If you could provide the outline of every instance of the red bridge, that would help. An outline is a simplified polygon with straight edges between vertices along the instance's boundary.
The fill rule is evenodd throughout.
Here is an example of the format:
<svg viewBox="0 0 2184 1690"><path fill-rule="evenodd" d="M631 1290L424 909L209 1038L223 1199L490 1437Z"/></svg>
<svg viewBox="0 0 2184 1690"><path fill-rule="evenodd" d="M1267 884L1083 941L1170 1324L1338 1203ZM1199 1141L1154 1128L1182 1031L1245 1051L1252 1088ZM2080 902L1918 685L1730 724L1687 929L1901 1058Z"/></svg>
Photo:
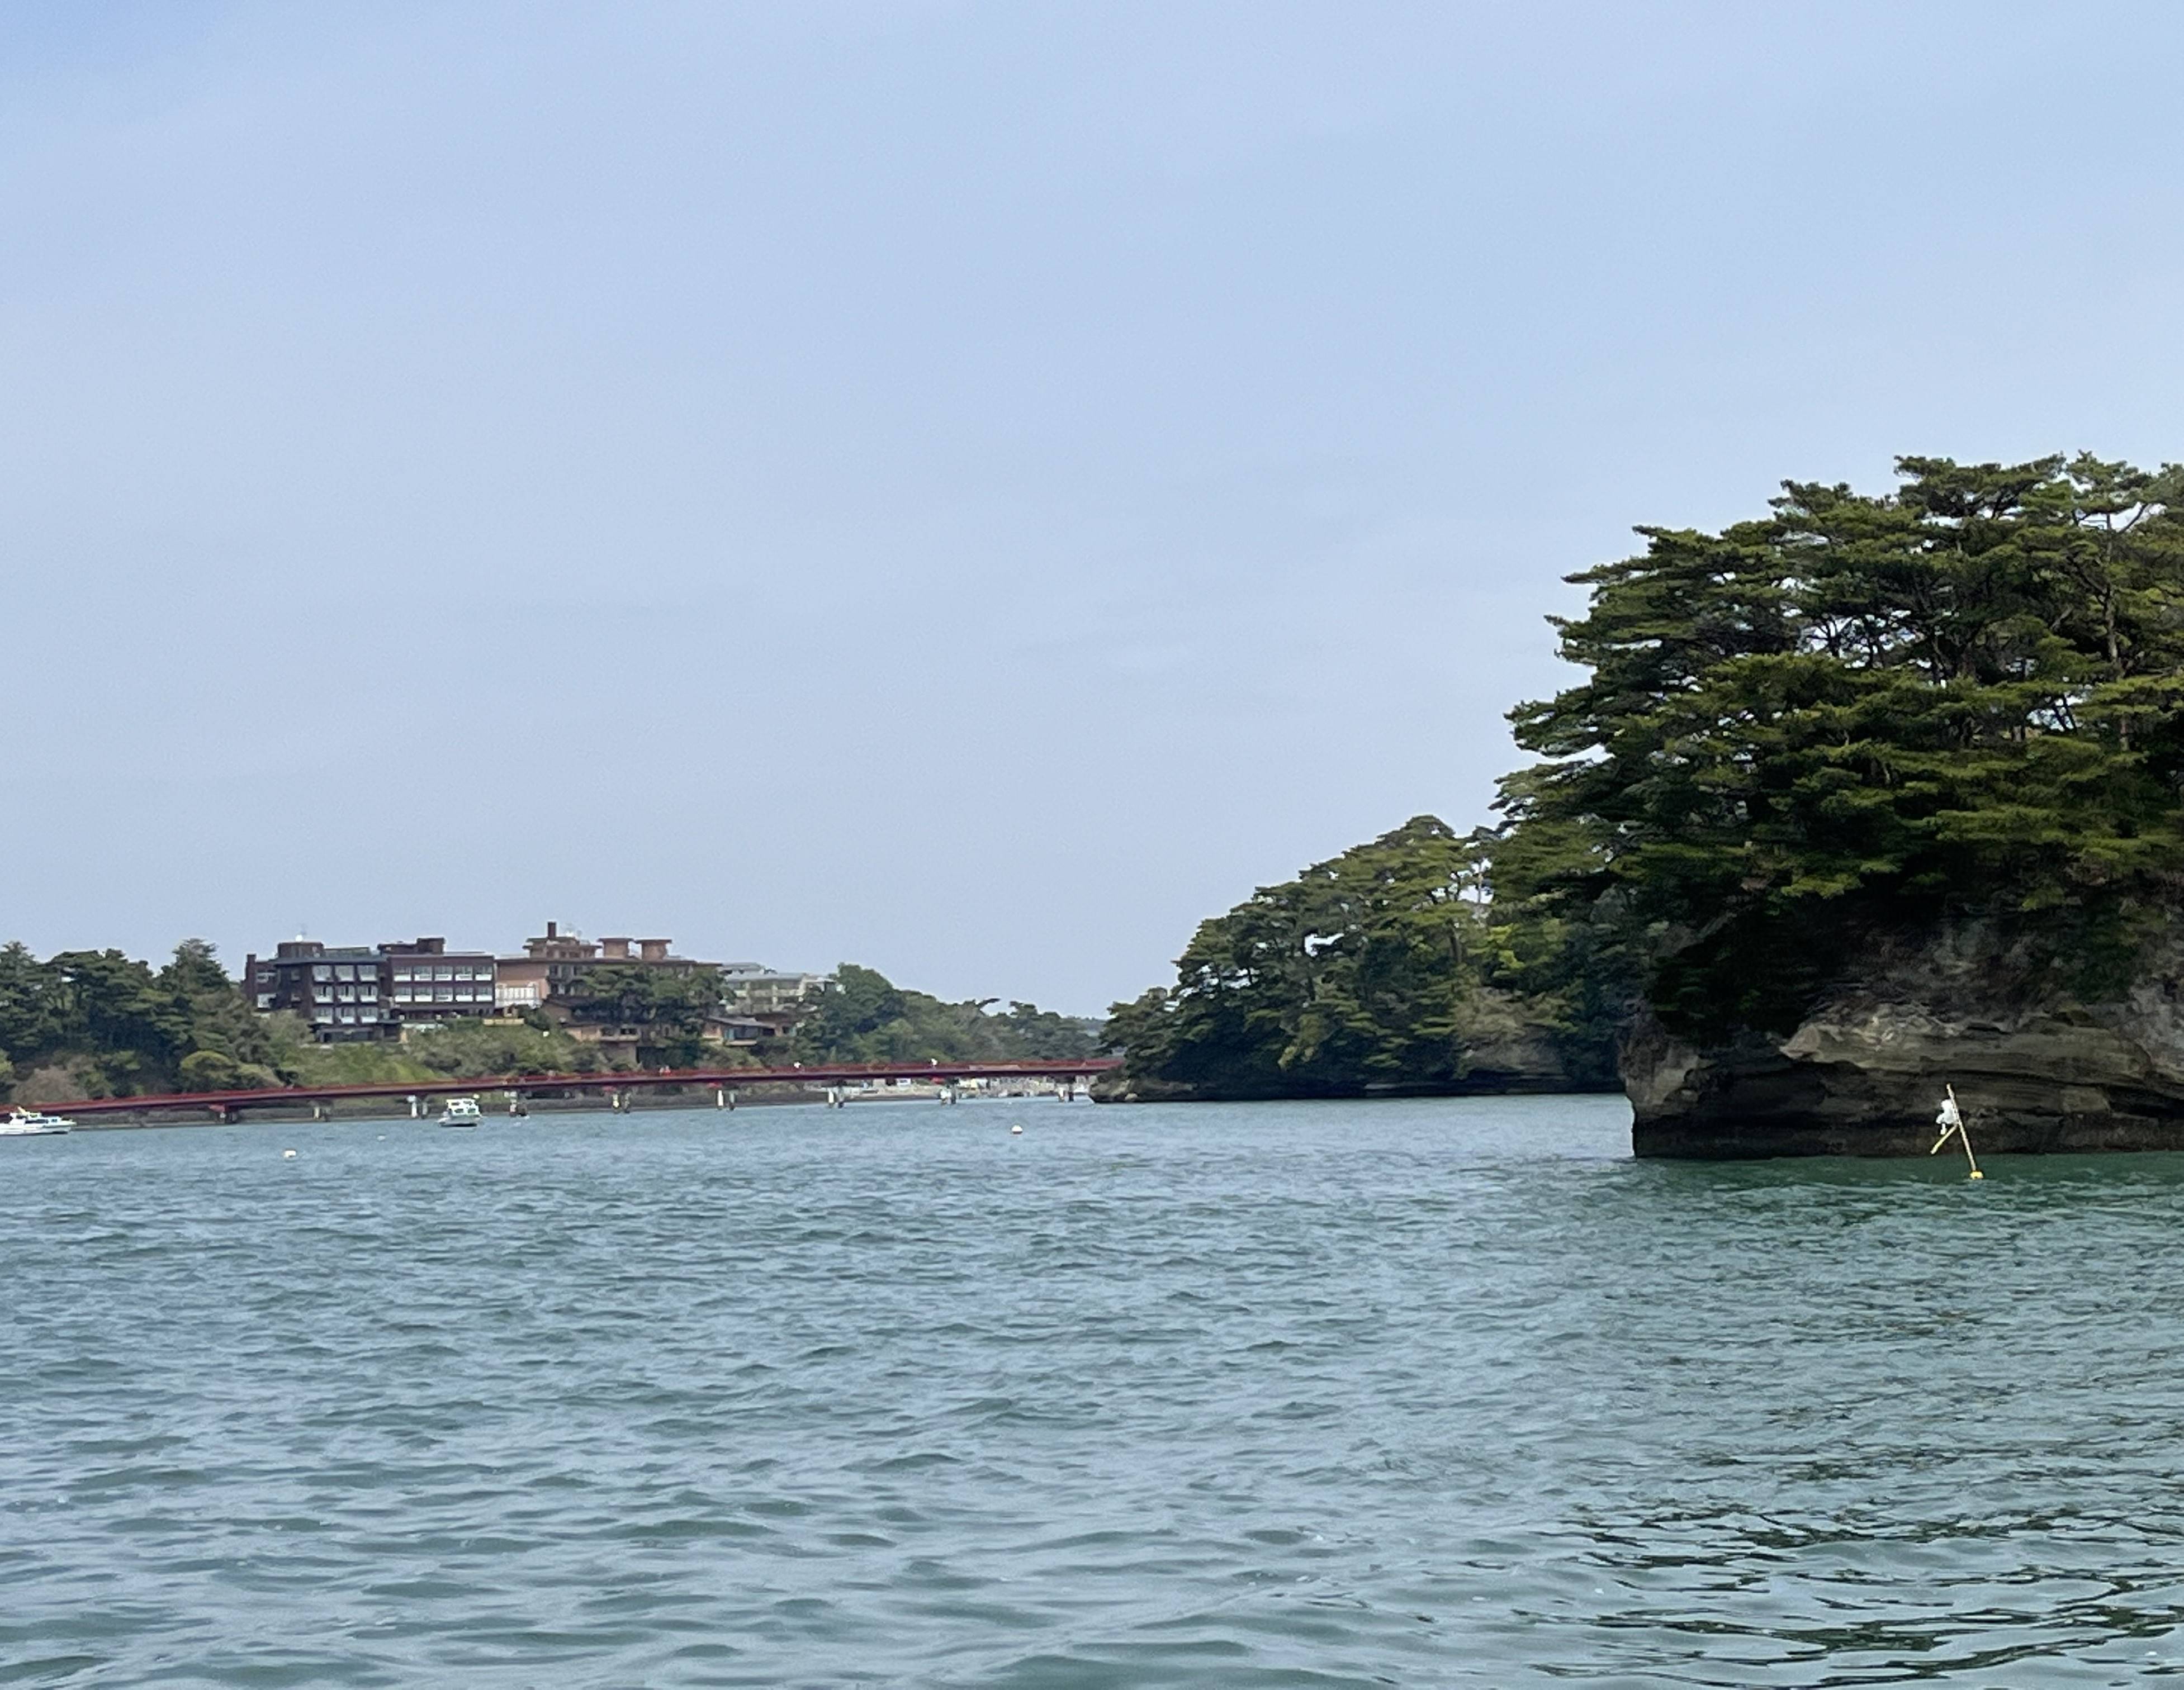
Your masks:
<svg viewBox="0 0 2184 1690"><path fill-rule="evenodd" d="M225 1121L252 1106L314 1104L386 1098L422 1098L499 1092L516 1097L565 1095L591 1091L604 1093L617 1108L627 1093L636 1090L686 1087L711 1088L717 1101L733 1105L734 1091L751 1086L786 1084L839 1088L892 1080L951 1084L968 1080L1043 1080L1075 1083L1120 1066L1118 1059L1086 1058L1055 1060L940 1062L813 1065L771 1069L732 1068L478 1076L461 1079L390 1081L82 1099L39 1105L48 1112L75 1116L202 1109Z"/></svg>

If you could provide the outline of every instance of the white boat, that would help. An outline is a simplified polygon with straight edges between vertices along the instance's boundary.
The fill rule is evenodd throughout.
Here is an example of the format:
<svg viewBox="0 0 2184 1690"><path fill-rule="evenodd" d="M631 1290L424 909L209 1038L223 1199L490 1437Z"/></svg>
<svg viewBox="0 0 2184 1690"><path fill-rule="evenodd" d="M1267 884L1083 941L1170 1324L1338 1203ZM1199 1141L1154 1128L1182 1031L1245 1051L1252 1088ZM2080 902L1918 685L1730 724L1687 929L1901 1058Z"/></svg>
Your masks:
<svg viewBox="0 0 2184 1690"><path fill-rule="evenodd" d="M76 1124L72 1120L30 1110L18 1107L10 1110L5 1120L0 1121L0 1137L59 1136L70 1132Z"/></svg>
<svg viewBox="0 0 2184 1690"><path fill-rule="evenodd" d="M448 1098L446 1101L437 1124L444 1127L475 1127L480 1125L482 1117L477 1098L472 1096Z"/></svg>

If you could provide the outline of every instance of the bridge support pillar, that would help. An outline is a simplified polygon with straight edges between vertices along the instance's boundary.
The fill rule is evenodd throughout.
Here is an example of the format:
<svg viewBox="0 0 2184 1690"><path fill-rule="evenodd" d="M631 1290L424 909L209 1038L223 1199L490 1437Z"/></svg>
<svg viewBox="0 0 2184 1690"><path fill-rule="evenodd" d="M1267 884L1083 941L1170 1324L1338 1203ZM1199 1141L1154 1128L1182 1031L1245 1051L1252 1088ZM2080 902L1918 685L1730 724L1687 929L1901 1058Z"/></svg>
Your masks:
<svg viewBox="0 0 2184 1690"><path fill-rule="evenodd" d="M325 1111L323 1104L315 1102L312 1105L312 1120L316 1121L322 1121L325 1118Z"/></svg>
<svg viewBox="0 0 2184 1690"><path fill-rule="evenodd" d="M414 1120L421 1117L420 1098L415 1094L410 1094L407 1098L410 1117Z"/></svg>

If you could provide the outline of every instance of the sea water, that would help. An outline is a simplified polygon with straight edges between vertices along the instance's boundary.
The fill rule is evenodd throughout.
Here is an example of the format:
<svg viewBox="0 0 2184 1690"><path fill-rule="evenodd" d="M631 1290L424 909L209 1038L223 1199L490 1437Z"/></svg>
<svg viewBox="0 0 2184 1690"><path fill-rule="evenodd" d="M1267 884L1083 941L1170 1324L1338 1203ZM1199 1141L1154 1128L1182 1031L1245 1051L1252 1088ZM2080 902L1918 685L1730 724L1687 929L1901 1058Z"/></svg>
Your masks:
<svg viewBox="0 0 2184 1690"><path fill-rule="evenodd" d="M1635 1163L1620 1101L1591 1098L1114 1109L1043 1101L537 1116L456 1133L407 1121L88 1132L0 1147L0 1682L8 1684L1031 1687L2110 1685L2184 1673L2184 1158L1994 1159L1979 1185L1955 1162Z"/></svg>

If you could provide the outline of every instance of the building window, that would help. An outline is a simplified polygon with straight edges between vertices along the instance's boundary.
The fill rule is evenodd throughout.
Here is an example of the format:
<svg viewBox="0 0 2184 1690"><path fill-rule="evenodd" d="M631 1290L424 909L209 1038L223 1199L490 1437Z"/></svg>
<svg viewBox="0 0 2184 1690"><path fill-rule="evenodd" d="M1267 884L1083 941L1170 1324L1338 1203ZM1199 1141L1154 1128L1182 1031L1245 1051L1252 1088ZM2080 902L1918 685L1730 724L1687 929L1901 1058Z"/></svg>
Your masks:
<svg viewBox="0 0 2184 1690"><path fill-rule="evenodd" d="M256 1003L259 1009L266 1010L271 1009L274 1000L274 993L261 991L256 996Z"/></svg>
<svg viewBox="0 0 2184 1690"><path fill-rule="evenodd" d="M331 965L319 965L312 967L312 978L317 981L332 981L333 975Z"/></svg>
<svg viewBox="0 0 2184 1690"><path fill-rule="evenodd" d="M315 987L312 995L315 1002L320 1003L329 1003L333 1001L334 992L332 987Z"/></svg>
<svg viewBox="0 0 2184 1690"><path fill-rule="evenodd" d="M359 987L359 998L362 1002L374 1002L377 1000L379 989L376 984L365 984Z"/></svg>
<svg viewBox="0 0 2184 1690"><path fill-rule="evenodd" d="M313 1020L317 1023L331 1023L334 1018L334 1011L329 1008L322 1008L313 1010Z"/></svg>

